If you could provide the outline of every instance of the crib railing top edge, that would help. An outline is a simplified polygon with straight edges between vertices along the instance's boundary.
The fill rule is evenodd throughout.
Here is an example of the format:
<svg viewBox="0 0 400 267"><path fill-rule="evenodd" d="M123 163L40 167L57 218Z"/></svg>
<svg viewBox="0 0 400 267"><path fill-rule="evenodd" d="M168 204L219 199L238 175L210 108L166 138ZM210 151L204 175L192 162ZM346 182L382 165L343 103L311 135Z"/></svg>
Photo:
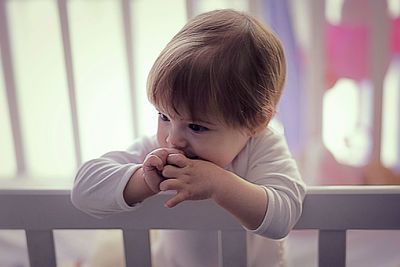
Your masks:
<svg viewBox="0 0 400 267"><path fill-rule="evenodd" d="M328 185L324 186L309 186L307 190L307 194L400 194L400 185Z"/></svg>
<svg viewBox="0 0 400 267"><path fill-rule="evenodd" d="M189 229L198 230L203 229L212 230L221 229L238 230L242 229L233 216L228 213L211 201L188 201L171 209L165 208L163 204L171 196L167 194L160 194L147 200L135 211L117 214L104 219L96 219L74 208L69 198L70 191L66 189L48 190L32 190L0 190L0 229L108 229L112 228L133 229ZM358 229L400 229L400 194L396 190L381 188L377 191L363 194L361 189L341 191L337 188L331 188L327 191L316 188L310 188L305 197L302 216L296 225L296 229L320 229L335 230Z"/></svg>
<svg viewBox="0 0 400 267"><path fill-rule="evenodd" d="M332 186L330 185L326 186L308 186L307 191L307 195L318 195L322 194L337 195L348 195L367 194L371 195L376 194L400 194L400 185L336 185ZM70 194L71 189L72 185L61 184L59 185L55 184L45 185L42 184L38 185L30 185L16 186L2 185L0 181L0 195L8 195L12 194L21 195L31 194L33 195L48 194L61 195Z"/></svg>

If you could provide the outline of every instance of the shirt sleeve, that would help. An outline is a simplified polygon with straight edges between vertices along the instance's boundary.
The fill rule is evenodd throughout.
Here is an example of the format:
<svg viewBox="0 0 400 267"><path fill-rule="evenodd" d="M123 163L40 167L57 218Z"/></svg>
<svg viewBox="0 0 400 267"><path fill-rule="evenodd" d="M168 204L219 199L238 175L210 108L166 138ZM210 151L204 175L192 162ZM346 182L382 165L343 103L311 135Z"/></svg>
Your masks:
<svg viewBox="0 0 400 267"><path fill-rule="evenodd" d="M157 147L156 137L147 137L137 141L126 151L115 151L107 153L99 158L91 160L83 164L78 170L71 193L71 201L75 207L95 217L101 218L114 213L135 209L138 205L130 206L126 203L123 197L123 191L130 178L136 170L140 168L146 155Z"/></svg>
<svg viewBox="0 0 400 267"><path fill-rule="evenodd" d="M294 226L300 217L302 210L302 205L306 190L304 182L302 180L295 161L292 157L288 148L283 134L278 133L271 129L267 129L266 135L252 140L250 145L251 155L249 158L249 166L248 173L246 178L251 182L261 185L265 191L268 201L267 210L263 221L259 227L251 232L267 237L275 239L279 239L285 237Z"/></svg>

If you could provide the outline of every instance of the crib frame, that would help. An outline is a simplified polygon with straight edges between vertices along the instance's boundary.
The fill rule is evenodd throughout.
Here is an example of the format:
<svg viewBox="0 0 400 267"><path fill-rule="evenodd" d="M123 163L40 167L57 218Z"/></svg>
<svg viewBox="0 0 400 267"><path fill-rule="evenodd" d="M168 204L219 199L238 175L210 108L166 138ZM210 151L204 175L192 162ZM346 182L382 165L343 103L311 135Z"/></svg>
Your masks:
<svg viewBox="0 0 400 267"><path fill-rule="evenodd" d="M52 230L61 229L122 229L124 242L126 266L151 266L149 229L158 229L218 230L219 236L219 266L223 267L246 266L246 235L243 229L232 216L209 200L186 202L172 209L164 208L163 203L170 197L166 194L160 194L145 201L143 207L132 212L122 213L103 219L96 219L77 210L71 205L68 189L0 189L0 229L25 229L29 258L31 267L56 267L56 261L53 234ZM318 246L318 266L346 266L346 230L400 230L400 186L341 186L339 187L312 187L308 190L304 203L303 214L294 229L299 230L313 229L319 231Z"/></svg>

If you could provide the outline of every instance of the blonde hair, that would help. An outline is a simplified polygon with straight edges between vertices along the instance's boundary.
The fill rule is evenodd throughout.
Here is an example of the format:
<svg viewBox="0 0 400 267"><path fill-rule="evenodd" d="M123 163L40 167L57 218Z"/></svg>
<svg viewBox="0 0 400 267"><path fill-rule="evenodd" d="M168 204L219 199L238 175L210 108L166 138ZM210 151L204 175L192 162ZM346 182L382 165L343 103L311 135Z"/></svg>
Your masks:
<svg viewBox="0 0 400 267"><path fill-rule="evenodd" d="M217 10L201 14L189 21L172 39L158 57L151 70L148 79L148 99L155 105L178 112L183 110L189 113L193 120L209 115L216 116L228 125L237 128L244 127L253 132L266 126L275 113L275 109L281 95L286 75L286 67L283 49L279 40L272 31L266 28L256 19L245 13L229 10Z"/></svg>

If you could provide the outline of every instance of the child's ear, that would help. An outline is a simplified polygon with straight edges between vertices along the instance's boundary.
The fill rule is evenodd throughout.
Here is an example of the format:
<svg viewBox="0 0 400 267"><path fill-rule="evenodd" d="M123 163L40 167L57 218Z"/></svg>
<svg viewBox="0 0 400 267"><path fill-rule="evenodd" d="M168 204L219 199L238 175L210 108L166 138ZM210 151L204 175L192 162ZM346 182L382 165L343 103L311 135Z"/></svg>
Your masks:
<svg viewBox="0 0 400 267"><path fill-rule="evenodd" d="M254 129L248 130L248 133L249 137L256 137L264 133L266 128L266 124L263 124Z"/></svg>
<svg viewBox="0 0 400 267"><path fill-rule="evenodd" d="M249 129L249 136L252 137L256 137L264 133L275 112L274 111L271 107L266 113L267 114L260 113L255 116L257 116L256 118L258 126L256 126L252 129Z"/></svg>
<svg viewBox="0 0 400 267"><path fill-rule="evenodd" d="M262 118L262 122L260 122L260 124L253 129L249 130L250 136L251 137L256 137L264 133L271 119L269 118Z"/></svg>
<svg viewBox="0 0 400 267"><path fill-rule="evenodd" d="M241 128L240 131L249 138L253 138L263 134L265 131L267 127L265 126L260 126L254 129L245 128Z"/></svg>

